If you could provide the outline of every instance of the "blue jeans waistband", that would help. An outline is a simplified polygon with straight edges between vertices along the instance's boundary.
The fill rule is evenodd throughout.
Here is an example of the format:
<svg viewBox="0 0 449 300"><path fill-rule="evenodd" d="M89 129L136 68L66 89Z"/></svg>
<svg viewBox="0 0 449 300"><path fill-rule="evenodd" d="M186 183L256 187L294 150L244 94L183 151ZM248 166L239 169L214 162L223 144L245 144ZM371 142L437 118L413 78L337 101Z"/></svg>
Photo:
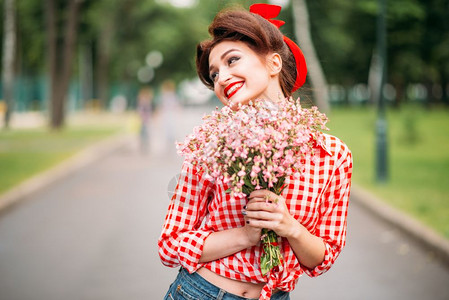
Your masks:
<svg viewBox="0 0 449 300"><path fill-rule="evenodd" d="M177 295L189 299L193 299L198 298L212 300L258 300L256 299L246 298L227 292L211 283L195 272L191 274L184 268L180 268L179 274L167 293L166 299L171 299L178 300ZM289 292L278 291L272 295L271 299L289 299Z"/></svg>

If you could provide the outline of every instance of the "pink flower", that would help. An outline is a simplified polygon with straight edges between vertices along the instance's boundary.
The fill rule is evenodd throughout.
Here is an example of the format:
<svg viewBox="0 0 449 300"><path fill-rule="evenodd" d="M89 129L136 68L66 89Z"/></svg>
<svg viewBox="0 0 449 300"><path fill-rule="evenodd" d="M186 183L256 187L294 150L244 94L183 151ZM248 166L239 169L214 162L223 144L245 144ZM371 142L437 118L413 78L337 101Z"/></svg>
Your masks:
<svg viewBox="0 0 449 300"><path fill-rule="evenodd" d="M315 108L307 109L302 108L298 99L286 98L285 100L275 103L263 100L257 100L241 107L236 112L226 106L203 117L203 124L194 128L193 133L187 136L184 142L177 144L177 152L185 157L186 161L196 165L213 179L220 180L233 186L232 197L244 196L243 190L248 191L265 188L279 190L286 176L295 176L304 170L304 159L316 159L314 147L322 142L321 130L326 129L327 117Z"/></svg>
<svg viewBox="0 0 449 300"><path fill-rule="evenodd" d="M257 177L259 173L261 170L261 168L257 165L253 165L251 172L250 177L253 178Z"/></svg>
<svg viewBox="0 0 449 300"><path fill-rule="evenodd" d="M237 176L242 177L246 175L245 169L244 168L237 173Z"/></svg>

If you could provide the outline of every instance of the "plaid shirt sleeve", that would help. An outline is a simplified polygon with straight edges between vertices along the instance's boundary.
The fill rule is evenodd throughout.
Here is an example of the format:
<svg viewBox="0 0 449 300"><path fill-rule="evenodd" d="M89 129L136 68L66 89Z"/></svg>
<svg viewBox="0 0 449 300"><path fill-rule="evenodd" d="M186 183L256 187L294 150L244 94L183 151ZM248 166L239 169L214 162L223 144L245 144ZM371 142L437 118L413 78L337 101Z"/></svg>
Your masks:
<svg viewBox="0 0 449 300"><path fill-rule="evenodd" d="M193 165L184 162L175 191L170 203L163 227L161 235L158 241L159 253L162 263L167 266L172 267L183 266L191 273L200 268L203 264L198 263L202 253L204 242L212 232L199 229L207 213L207 204L213 190L211 182L205 179L202 172L198 172Z"/></svg>
<svg viewBox="0 0 449 300"><path fill-rule="evenodd" d="M335 151L333 158L335 166L333 176L332 175L327 189L323 194L323 199L319 211L321 216L316 227L314 234L322 238L325 245L325 256L323 262L313 269L304 269L305 273L312 277L315 277L324 273L330 268L339 255L345 244L347 223L346 221L351 183L352 169L352 154L346 145L335 139L332 143L331 149Z"/></svg>

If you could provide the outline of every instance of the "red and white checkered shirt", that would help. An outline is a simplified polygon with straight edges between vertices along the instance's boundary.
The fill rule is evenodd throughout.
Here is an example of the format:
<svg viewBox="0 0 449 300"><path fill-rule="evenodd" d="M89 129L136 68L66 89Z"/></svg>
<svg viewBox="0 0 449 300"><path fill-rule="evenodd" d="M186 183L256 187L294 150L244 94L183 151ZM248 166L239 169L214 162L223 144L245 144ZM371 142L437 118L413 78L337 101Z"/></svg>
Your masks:
<svg viewBox="0 0 449 300"><path fill-rule="evenodd" d="M241 281L256 283L266 283L259 299L268 299L275 288L285 291L292 291L301 275L305 273L313 277L322 274L330 268L345 245L348 201L350 192L352 169L352 155L347 146L336 137L324 133L324 144L317 148L320 157L315 163L307 161L305 170L299 179L288 178L282 195L291 214L314 235L322 238L325 244L325 257L323 262L312 270L301 266L287 240L282 238L281 248L284 258L283 264L278 271L262 277L259 265L261 246L257 245L240 251L230 256L206 263L199 263L205 240L213 232L244 226L243 208L246 204L247 199L235 199L225 192L228 188L227 184L209 182L202 172L198 172L192 164L184 163L175 192L171 200L158 244L160 257L164 266L175 267L180 265L192 273L202 267L206 268L224 277Z"/></svg>

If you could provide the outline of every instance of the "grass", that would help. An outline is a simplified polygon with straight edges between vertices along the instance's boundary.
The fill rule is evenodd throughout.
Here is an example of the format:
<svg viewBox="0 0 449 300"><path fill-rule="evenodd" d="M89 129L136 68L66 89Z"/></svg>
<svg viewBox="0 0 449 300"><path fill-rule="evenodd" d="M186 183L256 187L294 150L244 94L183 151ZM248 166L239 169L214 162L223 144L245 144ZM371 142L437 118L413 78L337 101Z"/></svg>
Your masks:
<svg viewBox="0 0 449 300"><path fill-rule="evenodd" d="M0 131L0 194L4 192L30 177L51 167L70 157L86 146L106 137L110 136L120 130L118 125L101 126L101 127L89 125L90 126L81 126L71 127L58 132L48 130L43 128L35 129L24 129L4 131Z"/></svg>
<svg viewBox="0 0 449 300"><path fill-rule="evenodd" d="M352 149L354 164L353 182L369 190L390 204L411 215L433 228L449 239L449 136L447 132L449 125L449 112L445 110L426 110L415 107L409 107L398 111L390 110L387 115L388 129L388 156L389 180L384 183L377 183L375 173L375 132L376 114L374 110L365 108L339 109L334 109L328 117L332 120L328 124L331 133L341 138Z"/></svg>

